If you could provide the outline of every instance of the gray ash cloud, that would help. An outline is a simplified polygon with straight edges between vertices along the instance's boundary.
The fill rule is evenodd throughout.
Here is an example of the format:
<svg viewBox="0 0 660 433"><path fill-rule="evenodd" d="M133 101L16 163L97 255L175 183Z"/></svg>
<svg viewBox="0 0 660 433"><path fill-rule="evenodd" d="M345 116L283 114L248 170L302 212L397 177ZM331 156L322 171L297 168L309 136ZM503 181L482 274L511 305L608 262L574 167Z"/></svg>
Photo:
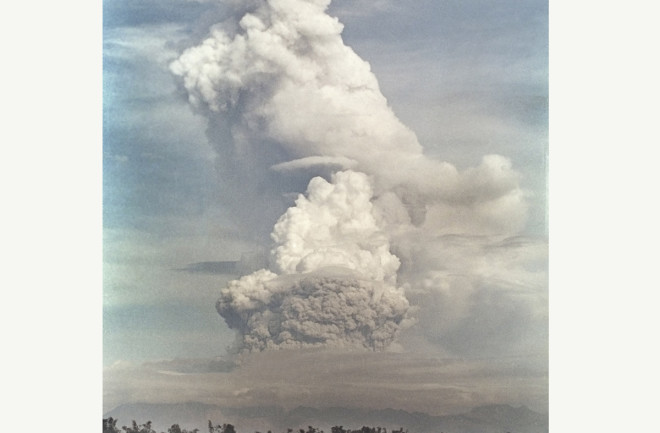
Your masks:
<svg viewBox="0 0 660 433"><path fill-rule="evenodd" d="M353 275L335 270L334 275L319 273L295 276L278 277L268 272L259 273L257 280L252 276L239 280L223 290L216 307L231 328L239 330L238 349L242 351L260 351L268 349L297 348L328 346L382 350L388 347L395 339L400 329L406 322L409 304L402 291L386 284L358 278Z"/></svg>

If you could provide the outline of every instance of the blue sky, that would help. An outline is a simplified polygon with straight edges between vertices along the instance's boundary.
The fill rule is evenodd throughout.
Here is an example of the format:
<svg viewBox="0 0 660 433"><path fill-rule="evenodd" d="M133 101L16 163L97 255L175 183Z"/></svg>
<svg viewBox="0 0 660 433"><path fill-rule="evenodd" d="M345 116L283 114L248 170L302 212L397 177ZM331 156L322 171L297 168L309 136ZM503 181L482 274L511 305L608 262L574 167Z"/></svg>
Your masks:
<svg viewBox="0 0 660 433"><path fill-rule="evenodd" d="M480 165L485 155L498 154L508 159L525 203L524 222L499 234L484 234L477 217L463 213L447 226L429 224L428 235L438 241L406 263L399 277L411 287L406 297L418 311L415 325L404 331L403 345L396 350L420 356L495 360L495 364L512 355L522 371L534 370L540 388L547 379L547 245L546 198L548 135L548 18L546 2L426 1L334 1L327 12L344 24L343 41L368 63L391 110L416 135L427 157L448 162L461 172ZM236 336L214 309L222 288L229 282L262 266L264 254L273 244L268 235L291 202L279 196L283 191L304 193L307 178L268 176L261 187L233 185L223 173L222 127L210 125L206 113L188 104L186 91L168 68L184 51L207 37L210 26L233 15L221 3L169 0L140 2L104 1L103 52L103 244L104 256L103 357L107 378L117 374L112 366L178 358L210 358L224 355ZM192 272L195 263L240 261L242 272ZM544 391L528 396L531 405L543 410ZM398 247L403 261L408 244L404 242Z"/></svg>

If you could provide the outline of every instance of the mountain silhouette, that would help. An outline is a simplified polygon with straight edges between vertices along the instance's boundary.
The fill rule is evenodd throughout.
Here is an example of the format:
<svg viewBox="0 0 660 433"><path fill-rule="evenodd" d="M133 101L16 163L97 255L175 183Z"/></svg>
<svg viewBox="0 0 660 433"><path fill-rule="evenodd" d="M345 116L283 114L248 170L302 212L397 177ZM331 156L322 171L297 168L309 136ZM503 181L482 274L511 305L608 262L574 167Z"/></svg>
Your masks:
<svg viewBox="0 0 660 433"><path fill-rule="evenodd" d="M329 433L332 426L342 426L346 429L357 430L364 426L382 426L390 431L401 428L411 433L548 433L548 415L536 412L524 406L496 405L480 406L461 414L434 416L420 412L411 412L395 409L381 409L377 410L335 407L323 408L315 408L302 406L287 411L277 406L224 407L196 402L172 404L156 404L138 403L122 405L104 414L104 418L111 417L119 420L117 426L128 425L134 420L140 423L152 421L155 431L165 431L174 424L178 424L183 428L205 431L209 419L215 424L230 423L236 426L237 433L249 433L271 430L275 433L286 432L290 427L294 432L312 425Z"/></svg>

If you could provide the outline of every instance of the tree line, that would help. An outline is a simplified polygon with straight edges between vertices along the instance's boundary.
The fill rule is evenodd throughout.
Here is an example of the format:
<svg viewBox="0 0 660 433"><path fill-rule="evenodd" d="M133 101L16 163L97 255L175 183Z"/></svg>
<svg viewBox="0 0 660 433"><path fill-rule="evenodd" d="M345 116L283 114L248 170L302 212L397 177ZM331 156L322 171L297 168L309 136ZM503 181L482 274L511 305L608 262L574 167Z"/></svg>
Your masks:
<svg viewBox="0 0 660 433"><path fill-rule="evenodd" d="M152 422L149 421L143 424L139 424L133 419L131 426L122 426L121 429L117 427L117 419L111 417L103 419L103 433L158 433L152 427ZM346 429L342 426L333 426L330 433L388 433L388 429L381 427L370 427L364 426L357 430ZM237 433L234 425L230 424L220 424L214 425L210 419L208 422L208 429L209 433ZM177 424L173 424L167 431L167 433L199 433L200 430L196 428L192 430L183 429ZM312 426L308 426L307 430L301 428L295 433L324 433L324 431ZM401 427L399 430L391 430L390 433L409 433ZM288 428L286 433L293 433L294 429ZM272 433L270 430L266 433ZM254 433L262 433L258 431Z"/></svg>

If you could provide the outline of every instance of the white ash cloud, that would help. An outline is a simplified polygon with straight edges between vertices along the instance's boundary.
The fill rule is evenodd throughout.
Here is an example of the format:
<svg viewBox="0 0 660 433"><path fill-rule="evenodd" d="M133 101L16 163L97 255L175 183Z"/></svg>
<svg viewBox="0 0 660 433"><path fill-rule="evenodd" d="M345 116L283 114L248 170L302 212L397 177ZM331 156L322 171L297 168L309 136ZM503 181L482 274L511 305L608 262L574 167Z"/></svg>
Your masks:
<svg viewBox="0 0 660 433"><path fill-rule="evenodd" d="M216 307L231 327L239 330L239 347L252 351L278 347L318 345L342 345L382 349L392 342L407 319L408 301L396 281L401 261L394 252L409 251L413 239L448 234L508 235L517 233L524 227L527 212L526 195L509 160L499 155L486 155L479 166L460 171L449 163L427 157L415 134L395 116L367 63L342 41L343 24L325 12L331 0L257 0L249 2L228 2L235 10L235 17L211 27L205 41L184 51L170 67L185 88L191 104L209 119L208 136L216 148L225 188L239 191L230 201L244 220L256 227L273 224L277 200L303 186L286 181L293 172L301 173L308 190L279 219L270 233L273 241L270 270L264 269L229 284ZM408 278L407 287L421 289L418 279ZM352 297L364 309L352 314ZM373 322L356 324L359 315L373 318ZM332 279L322 275L326 268L334 268ZM442 264L432 263L426 271L430 272Z"/></svg>
<svg viewBox="0 0 660 433"><path fill-rule="evenodd" d="M372 191L368 177L362 173L348 171L336 173L330 183L319 177L313 178L308 187L307 196L301 195L296 202L280 219L274 227L273 236L277 246L273 250L275 267L281 277L265 268L231 283L221 293L217 309L230 327L240 330L238 345L241 350L254 351L273 348L327 346L359 347L375 350L385 349L393 342L402 325L406 323L409 304L402 289L395 287L396 272L400 264L399 259L389 252L388 238L379 227L373 214Z"/></svg>
<svg viewBox="0 0 660 433"><path fill-rule="evenodd" d="M275 225L272 236L277 245L273 250L277 271L287 274L310 272L324 267L339 266L357 271L369 278L394 284L400 263L398 258L391 254L388 237L377 224L371 201L373 193L368 177L362 173L348 171L335 173L330 183L319 177L313 178L308 187L307 197L300 195L296 202L296 206L289 208Z"/></svg>
<svg viewBox="0 0 660 433"><path fill-rule="evenodd" d="M337 161L351 161L351 169L373 175L376 195L395 190L402 199L423 201L425 206L474 207L476 211L501 220L509 220L512 214L526 214L524 206L509 198L507 212L493 212L493 202L521 194L516 173L507 159L495 155L486 157L481 165L461 173L451 164L426 157L413 131L400 122L388 104L368 63L360 58L341 38L342 24L324 12L331 1L286 0L252 2L239 8L236 17L211 27L208 37L199 45L187 49L171 66L172 72L181 78L190 102L210 118L210 134L233 176L240 177L249 171L253 183L258 183L270 167L287 167L291 160L312 161L306 158L333 158ZM225 133L231 136L231 144L224 137Z"/></svg>
<svg viewBox="0 0 660 433"><path fill-rule="evenodd" d="M231 282L222 292L216 307L231 328L239 330L237 349L243 351L258 351L275 348L331 346L354 347L383 351L394 341L402 327L410 322L408 316L409 304L402 289L396 287L396 273L400 265L399 259L391 253L388 237L378 224L372 201L373 192L369 178L363 173L346 171L333 174L331 183L318 176L311 180L306 195L301 195L274 226L272 236L276 244L272 251L275 272L263 269Z"/></svg>

